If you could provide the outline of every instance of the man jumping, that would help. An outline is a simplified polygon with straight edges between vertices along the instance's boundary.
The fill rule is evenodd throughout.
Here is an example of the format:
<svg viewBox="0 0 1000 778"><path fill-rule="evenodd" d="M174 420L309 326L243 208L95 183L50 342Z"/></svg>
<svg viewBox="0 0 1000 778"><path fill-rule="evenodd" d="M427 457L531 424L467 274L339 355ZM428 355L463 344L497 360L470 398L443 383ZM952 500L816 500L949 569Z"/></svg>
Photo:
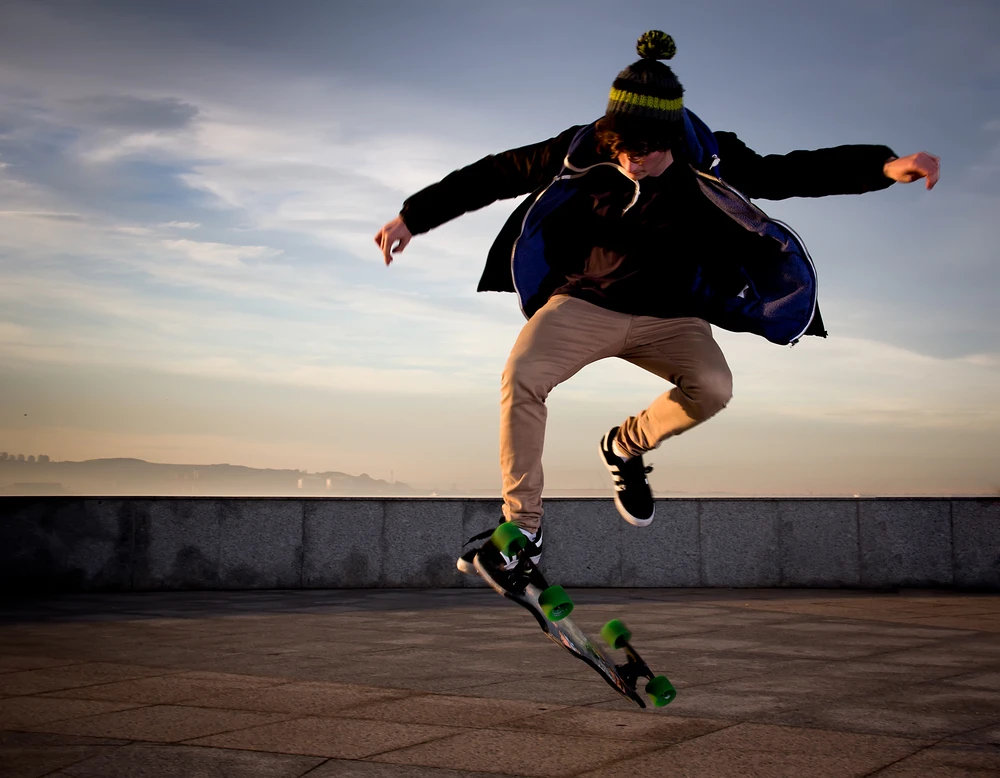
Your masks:
<svg viewBox="0 0 1000 778"><path fill-rule="evenodd" d="M669 438L707 420L727 405L732 395L732 375L709 325L755 333L779 345L794 343L804 335L826 335L818 309L815 270L804 244L790 227L768 217L751 200L864 193L924 178L929 190L938 182L939 159L924 152L899 158L885 145L853 145L761 157L730 132L713 132L683 104L683 88L670 67L658 61L674 57L673 38L655 29L638 38L639 58L614 79L604 117L589 125L575 126L546 141L488 156L407 198L400 213L374 236L388 266L414 236L495 201L531 193L512 214L491 248L478 290L516 292L526 319L502 373L500 426L503 520L514 522L528 538L531 561L539 563L542 543L542 458L548 393L588 364L607 357L622 358L664 379L674 387L605 433L598 446L601 460L612 475L615 505L624 520L639 527L651 523L655 509L643 456ZM458 559L459 569L471 573L475 546Z"/></svg>

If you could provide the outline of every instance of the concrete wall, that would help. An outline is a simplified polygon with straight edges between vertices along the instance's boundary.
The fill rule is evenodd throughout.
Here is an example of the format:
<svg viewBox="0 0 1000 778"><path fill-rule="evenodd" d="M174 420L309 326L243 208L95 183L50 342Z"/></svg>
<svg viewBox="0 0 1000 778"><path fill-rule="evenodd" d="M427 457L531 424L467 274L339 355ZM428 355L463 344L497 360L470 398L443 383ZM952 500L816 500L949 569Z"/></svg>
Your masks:
<svg viewBox="0 0 1000 778"><path fill-rule="evenodd" d="M17 596L56 591L482 586L481 580L458 573L453 564L466 538L495 524L501 507L498 499L324 498L104 498L25 497L0 499L0 591ZM656 520L648 528L634 528L619 519L609 499L554 499L546 500L545 569L552 581L575 587L948 587L1000 591L1000 499L659 499Z"/></svg>

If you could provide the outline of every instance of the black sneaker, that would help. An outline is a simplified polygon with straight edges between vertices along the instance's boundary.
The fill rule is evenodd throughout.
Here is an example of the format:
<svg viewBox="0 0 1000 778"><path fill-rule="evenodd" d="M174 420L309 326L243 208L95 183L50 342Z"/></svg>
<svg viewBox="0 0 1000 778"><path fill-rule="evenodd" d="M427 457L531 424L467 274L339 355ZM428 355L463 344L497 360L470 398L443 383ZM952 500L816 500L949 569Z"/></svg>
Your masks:
<svg viewBox="0 0 1000 778"><path fill-rule="evenodd" d="M474 559L485 544L476 542L485 540L487 544L495 529L489 529L470 538L464 545L471 547L458 558L456 565L459 571L468 574L477 574L474 564ZM529 533L521 529L528 540L527 554L531 564L537 567L541 561L542 551L543 534L541 526L533 539ZM516 566L518 559L504 554L498 550L497 553L501 556L503 569L511 569ZM498 524L502 524L506 521L502 516Z"/></svg>
<svg viewBox="0 0 1000 778"><path fill-rule="evenodd" d="M600 452L602 461L613 477L614 485L614 502L621 516L630 524L641 527L651 523L654 515L654 505L652 493L646 475L653 470L652 466L644 466L642 456L636 456L624 461L613 452L612 445L619 428L614 426L603 438L600 444Z"/></svg>

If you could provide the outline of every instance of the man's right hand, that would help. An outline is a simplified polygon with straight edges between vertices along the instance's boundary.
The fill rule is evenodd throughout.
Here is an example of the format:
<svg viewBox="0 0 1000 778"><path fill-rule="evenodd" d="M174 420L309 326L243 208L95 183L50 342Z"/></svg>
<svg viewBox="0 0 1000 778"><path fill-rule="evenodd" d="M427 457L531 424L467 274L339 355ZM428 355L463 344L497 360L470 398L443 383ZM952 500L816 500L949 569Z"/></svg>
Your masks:
<svg viewBox="0 0 1000 778"><path fill-rule="evenodd" d="M412 234L403 221L402 216L398 216L385 225L381 229L374 237L375 242L382 252L386 266L390 265L393 260L392 255L403 251L412 238Z"/></svg>

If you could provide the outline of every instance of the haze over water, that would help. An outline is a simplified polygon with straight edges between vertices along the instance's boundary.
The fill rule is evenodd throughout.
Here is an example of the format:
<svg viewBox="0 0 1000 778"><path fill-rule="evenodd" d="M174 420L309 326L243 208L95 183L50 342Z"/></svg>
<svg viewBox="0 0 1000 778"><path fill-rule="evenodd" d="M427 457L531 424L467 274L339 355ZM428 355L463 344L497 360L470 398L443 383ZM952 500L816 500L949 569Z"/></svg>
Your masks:
<svg viewBox="0 0 1000 778"><path fill-rule="evenodd" d="M735 398L721 415L650 454L652 486L661 493L798 494L996 494L1000 489L1000 261L1000 6L990 0L848 0L823 6L798 2L606 3L347 2L63 2L7 0L0 11L0 450L66 460L129 456L153 462L335 471L456 492L498 492L497 413L500 370L523 321L514 296L474 293L490 242L516 203L507 200L418 237L387 270L371 237L411 193L483 155L547 138L602 113L614 74L635 59L635 38L646 29L663 28L678 41L672 66L685 87L685 103L714 128L732 130L760 154L851 143L885 143L901 155L926 150L942 157L942 180L932 193L915 183L857 197L758 203L801 233L819 269L821 308L830 336L783 349L751 336L715 331L735 374ZM668 387L637 368L614 359L589 367L552 393L545 458L547 488L562 494L607 489L607 474L596 457L599 436Z"/></svg>

